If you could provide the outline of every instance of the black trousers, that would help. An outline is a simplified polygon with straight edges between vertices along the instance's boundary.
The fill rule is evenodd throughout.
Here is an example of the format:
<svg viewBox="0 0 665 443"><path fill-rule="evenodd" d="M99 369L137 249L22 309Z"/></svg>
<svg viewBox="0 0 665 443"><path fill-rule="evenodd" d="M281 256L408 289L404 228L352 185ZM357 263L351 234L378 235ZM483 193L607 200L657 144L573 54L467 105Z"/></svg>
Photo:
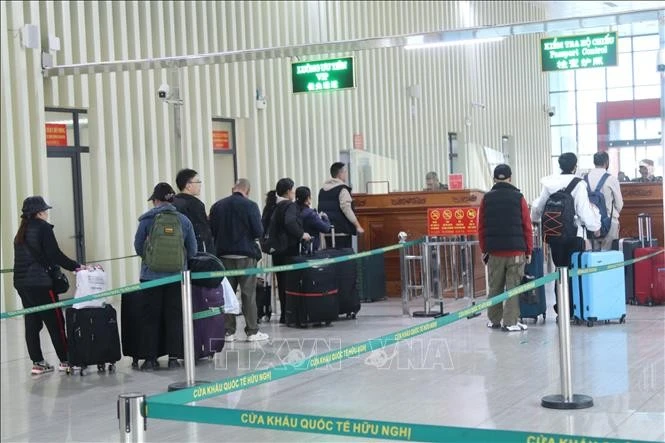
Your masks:
<svg viewBox="0 0 665 443"><path fill-rule="evenodd" d="M135 358L155 359L165 353L174 358L184 358L181 287L179 282L142 290L139 316L141 327L141 334L138 338L139 350Z"/></svg>
<svg viewBox="0 0 665 443"><path fill-rule="evenodd" d="M285 294L287 282L287 277L288 272L280 272L276 273L276 276L278 288L278 293L280 304L280 320L282 323L285 318L286 308L286 294ZM272 257L274 266L280 266L292 263L291 257L282 255L273 255Z"/></svg>
<svg viewBox="0 0 665 443"><path fill-rule="evenodd" d="M61 362L65 362L68 360L67 353L67 343L64 317L61 309L58 308L25 315L24 319L25 323L25 337L30 359L34 362L39 362L44 360L41 348L40 339L40 331L45 324L46 326L57 355ZM49 288L32 287L17 289L24 308L34 307L57 302L60 298Z"/></svg>
<svg viewBox="0 0 665 443"><path fill-rule="evenodd" d="M549 245L553 261L556 267L571 267L571 255L575 252L581 252L585 250L585 243L583 238L576 237L565 243L559 243L552 241ZM568 289L571 317L573 312L572 291L572 278L569 278L567 283L568 285ZM555 303L554 308L555 312L558 312L557 307ZM557 285L555 285L555 295L557 295Z"/></svg>

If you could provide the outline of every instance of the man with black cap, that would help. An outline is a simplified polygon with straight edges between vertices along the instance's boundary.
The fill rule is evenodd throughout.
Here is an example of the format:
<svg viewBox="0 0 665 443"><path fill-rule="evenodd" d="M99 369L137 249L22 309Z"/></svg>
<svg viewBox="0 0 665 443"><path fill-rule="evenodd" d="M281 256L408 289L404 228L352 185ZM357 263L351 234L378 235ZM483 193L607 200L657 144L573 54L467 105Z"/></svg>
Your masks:
<svg viewBox="0 0 665 443"><path fill-rule="evenodd" d="M41 196L26 197L23 203L20 226L14 240L14 254L13 283L19 294L24 308L28 308L58 302L58 296L53 289L53 281L47 270L47 266L57 265L70 271L74 271L82 265L67 257L60 249L53 232L54 226L48 223L47 211L51 208ZM58 369L62 371L68 370L67 345L64 317L60 308L25 315L25 338L29 355L33 363L31 374L38 375L55 370L52 366L44 360L40 343L40 331L45 323L60 363Z"/></svg>
<svg viewBox="0 0 665 443"><path fill-rule="evenodd" d="M485 194L480 204L478 220L480 248L488 268L489 298L496 296L507 290L520 285L524 272L525 264L530 262L533 245L531 220L527 203L520 190L511 184L511 168L506 164L499 164L494 171L494 185L490 191ZM489 321L487 326L494 329L502 327L504 331L515 332L526 330L527 326L517 321L520 315L519 301L517 297L511 297L502 304L491 306L488 310Z"/></svg>
<svg viewBox="0 0 665 443"><path fill-rule="evenodd" d="M135 236L134 245L136 251L142 258L140 278L141 282L167 277L187 269L187 261L197 254L197 243L192 224L186 216L178 212L172 202L176 192L169 184L161 182L157 184L148 200L153 202L154 207L139 217L139 225ZM138 338L140 343L134 356L134 368L138 365L138 358L145 358L141 370L151 370L158 367L157 359L160 354L160 340L169 356L168 368L180 367L177 358L183 358L182 311L180 282L177 282L142 290L142 306L139 326L140 334Z"/></svg>
<svg viewBox="0 0 665 443"><path fill-rule="evenodd" d="M589 199L585 182L581 178L570 192L574 200L576 237L566 241L548 240L554 264L558 267L570 267L572 252L580 252L585 250L584 232L585 228L596 236L600 235L601 222L599 213L594 211ZM567 188L576 177L575 173L577 169L577 158L575 154L569 152L561 155L558 161L562 174L555 174L540 179L543 186L540 196L532 202L531 215L532 220L541 220L545 206L550 195ZM572 304L572 291L569 291L570 299ZM555 303L554 308L556 313L557 307Z"/></svg>

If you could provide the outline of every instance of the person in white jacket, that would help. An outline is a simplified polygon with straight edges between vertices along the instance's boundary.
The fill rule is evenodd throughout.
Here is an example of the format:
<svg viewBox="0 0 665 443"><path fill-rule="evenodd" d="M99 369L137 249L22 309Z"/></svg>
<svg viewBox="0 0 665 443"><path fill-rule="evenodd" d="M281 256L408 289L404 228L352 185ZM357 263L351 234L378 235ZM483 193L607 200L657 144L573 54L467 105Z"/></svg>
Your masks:
<svg viewBox="0 0 665 443"><path fill-rule="evenodd" d="M558 267L571 267L571 255L575 252L580 252L586 249L584 234L585 228L596 236L600 235L600 213L594 209L589 200L585 181L580 180L571 193L575 204L575 223L577 227L577 237L565 243L558 243L553 241L549 244L553 262ZM559 158L559 165L561 169L561 174L550 175L541 179L542 189L540 196L532 202L531 215L531 220L541 220L544 208L550 195L560 190L565 189L576 176L577 158L574 153L564 153ZM555 304L554 309L558 311Z"/></svg>
<svg viewBox="0 0 665 443"><path fill-rule="evenodd" d="M590 187L593 191L606 173L609 174L601 190L605 199L607 213L611 220L611 226L609 231L606 236L594 245L599 246L601 251L611 250L613 240L619 239L619 216L623 206L623 199L618 179L607 172L609 166L609 155L605 151L595 153L593 159L595 168L590 171L587 178Z"/></svg>

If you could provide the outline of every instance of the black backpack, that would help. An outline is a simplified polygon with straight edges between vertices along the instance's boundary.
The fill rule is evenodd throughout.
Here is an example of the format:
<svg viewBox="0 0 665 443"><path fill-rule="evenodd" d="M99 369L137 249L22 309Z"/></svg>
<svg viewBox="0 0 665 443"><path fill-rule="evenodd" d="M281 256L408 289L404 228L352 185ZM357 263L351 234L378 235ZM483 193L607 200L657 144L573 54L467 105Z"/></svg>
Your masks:
<svg viewBox="0 0 665 443"><path fill-rule="evenodd" d="M549 243L553 241L558 242L566 242L577 236L577 227L575 224L575 203L572 195L572 191L582 179L575 177L566 188L551 194L546 202L541 221L544 240Z"/></svg>
<svg viewBox="0 0 665 443"><path fill-rule="evenodd" d="M277 253L278 254L285 252L288 248L288 236L284 229L284 218L287 206L296 203L290 202L287 203L277 204L270 217L270 221L267 228L264 232L263 236L260 240L261 251L270 255Z"/></svg>

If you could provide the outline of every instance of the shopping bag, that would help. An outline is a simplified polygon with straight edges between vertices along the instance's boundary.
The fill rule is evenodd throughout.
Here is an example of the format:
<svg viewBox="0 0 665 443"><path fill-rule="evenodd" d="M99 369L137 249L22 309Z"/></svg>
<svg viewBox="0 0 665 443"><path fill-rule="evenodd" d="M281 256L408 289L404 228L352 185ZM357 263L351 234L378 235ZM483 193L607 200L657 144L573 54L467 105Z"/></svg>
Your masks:
<svg viewBox="0 0 665 443"><path fill-rule="evenodd" d="M99 293L107 290L107 279L106 274L101 266L96 266L92 267L87 267L76 272L76 289L74 298L80 298L85 296ZM73 307L77 309L95 307L103 307L105 303L105 299L96 299L73 304Z"/></svg>
<svg viewBox="0 0 665 443"><path fill-rule="evenodd" d="M225 276L222 283L224 298L224 312L227 314L240 314L240 305L235 292L232 287L230 283Z"/></svg>

